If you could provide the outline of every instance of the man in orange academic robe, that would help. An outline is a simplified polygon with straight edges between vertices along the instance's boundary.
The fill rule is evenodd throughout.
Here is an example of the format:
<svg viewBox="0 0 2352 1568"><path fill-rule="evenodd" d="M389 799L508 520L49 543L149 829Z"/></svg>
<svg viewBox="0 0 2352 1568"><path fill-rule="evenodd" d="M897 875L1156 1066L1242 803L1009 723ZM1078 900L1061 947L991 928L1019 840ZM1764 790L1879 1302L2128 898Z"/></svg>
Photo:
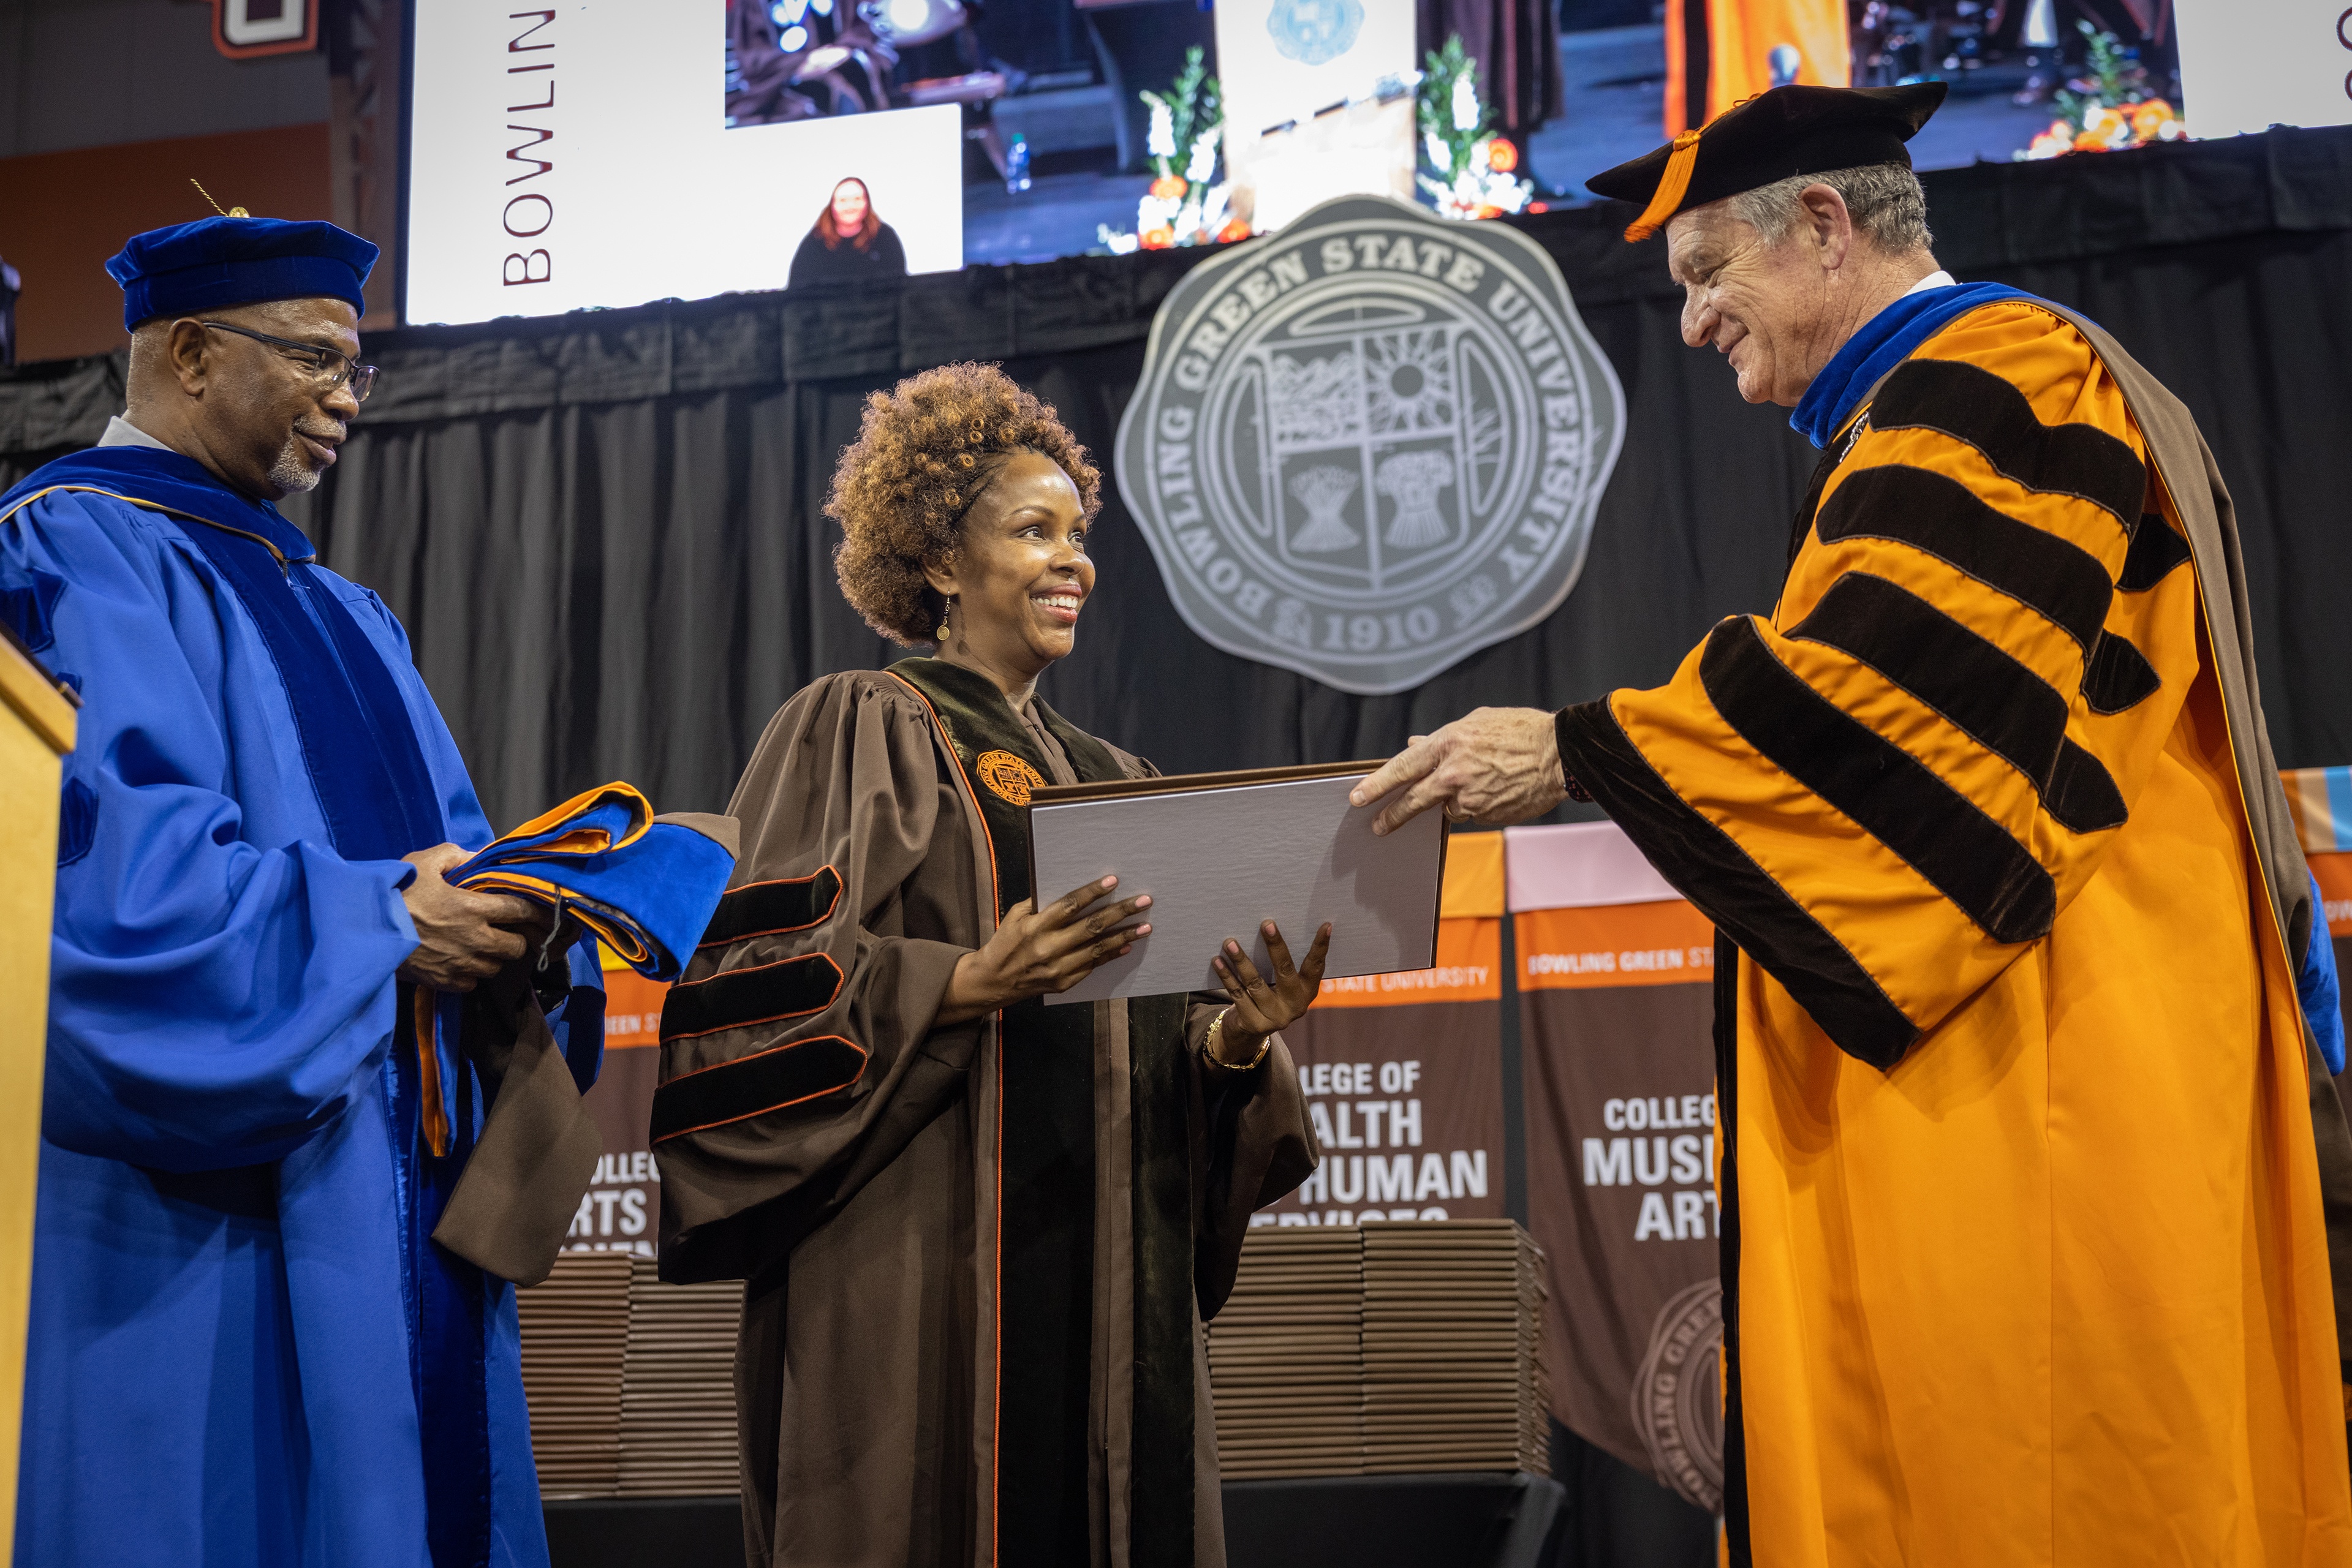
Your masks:
<svg viewBox="0 0 2352 1568"><path fill-rule="evenodd" d="M1788 86L1591 183L1649 205L1629 237L1665 228L1688 342L1725 352L1748 400L1779 402L1821 451L1776 608L1722 621L1666 685L1545 713L1483 709L1419 742L1357 791L1365 802L1408 783L1388 822L1434 804L1486 821L1525 820L1570 794L1597 801L1719 929L1717 1024L1726 1337L1727 1558L1780 1568L2352 1563L2352 1511L2329 1221L2352 1186L2344 1111L2297 1003L2296 965L2313 936L2311 889L2263 724L2232 508L2187 411L2094 323L2013 288L1958 283L1936 266L1904 144L1943 95L1932 85L1864 91Z"/></svg>

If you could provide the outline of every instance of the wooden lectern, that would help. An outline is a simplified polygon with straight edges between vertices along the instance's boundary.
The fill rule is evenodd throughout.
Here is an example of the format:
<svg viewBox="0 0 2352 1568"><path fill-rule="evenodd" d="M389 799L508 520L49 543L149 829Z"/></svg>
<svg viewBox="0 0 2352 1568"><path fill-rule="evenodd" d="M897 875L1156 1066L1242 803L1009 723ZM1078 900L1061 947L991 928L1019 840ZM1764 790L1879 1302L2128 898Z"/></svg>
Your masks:
<svg viewBox="0 0 2352 1568"><path fill-rule="evenodd" d="M75 707L43 670L8 638L0 637L0 1562L13 1541L41 1113L51 931L62 758L76 744Z"/></svg>

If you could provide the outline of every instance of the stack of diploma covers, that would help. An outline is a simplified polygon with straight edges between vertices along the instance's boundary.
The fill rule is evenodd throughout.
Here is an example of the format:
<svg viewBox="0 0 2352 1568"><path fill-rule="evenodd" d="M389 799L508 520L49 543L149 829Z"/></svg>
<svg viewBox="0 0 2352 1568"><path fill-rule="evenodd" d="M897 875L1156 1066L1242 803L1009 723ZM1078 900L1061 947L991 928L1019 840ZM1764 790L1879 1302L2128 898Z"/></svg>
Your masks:
<svg viewBox="0 0 2352 1568"><path fill-rule="evenodd" d="M1324 974L1332 978L1427 968L1433 966L1446 837L1442 813L1426 811L1392 834L1376 839L1370 829L1381 803L1352 808L1348 791L1380 764L1363 761L1039 788L1030 810L1033 884L1046 900L1108 873L1119 877L1118 897L1151 894L1151 935L1067 990L1044 998L1048 1005L1223 988L1209 965L1227 936L1243 943L1262 975L1274 973L1260 923L1275 920L1297 960L1304 958L1321 923L1335 927Z"/></svg>
<svg viewBox="0 0 2352 1568"><path fill-rule="evenodd" d="M1234 1291L1209 1329L1209 1346L1221 1467L1229 1479L1476 1471L1549 1471L1549 1388L1538 1349L1543 1255L1518 1226L1508 1219L1368 1223L1360 1227L1260 1227L1247 1235Z"/></svg>
<svg viewBox="0 0 2352 1568"><path fill-rule="evenodd" d="M611 1496L619 1485L624 1359L629 1320L631 1258L621 1253L572 1253L561 1256L545 1281L518 1291L522 1370L530 1412L533 1455L543 1496L553 1498Z"/></svg>
<svg viewBox="0 0 2352 1568"><path fill-rule="evenodd" d="M1209 1351L1221 1471L1228 1479L1360 1474L1363 1456L1362 1251L1356 1227L1255 1228L1246 1236L1234 1290L1209 1329Z"/></svg>
<svg viewBox="0 0 2352 1568"><path fill-rule="evenodd" d="M744 1288L735 1281L678 1286L659 1281L654 1259L634 1259L620 1417L621 1446L619 1491L624 1496L732 1495L739 1490L740 1478L732 1370Z"/></svg>
<svg viewBox="0 0 2352 1568"><path fill-rule="evenodd" d="M518 1291L523 1375L541 1492L550 1497L732 1495L739 1488L732 1373L741 1284L729 1281L685 1286L661 1284L654 1260L621 1253L563 1253L544 1282Z"/></svg>
<svg viewBox="0 0 2352 1568"><path fill-rule="evenodd" d="M1364 1473L1520 1469L1549 1474L1549 1387L1538 1351L1544 1256L1517 1223L1507 1219L1379 1223L1363 1225Z"/></svg>

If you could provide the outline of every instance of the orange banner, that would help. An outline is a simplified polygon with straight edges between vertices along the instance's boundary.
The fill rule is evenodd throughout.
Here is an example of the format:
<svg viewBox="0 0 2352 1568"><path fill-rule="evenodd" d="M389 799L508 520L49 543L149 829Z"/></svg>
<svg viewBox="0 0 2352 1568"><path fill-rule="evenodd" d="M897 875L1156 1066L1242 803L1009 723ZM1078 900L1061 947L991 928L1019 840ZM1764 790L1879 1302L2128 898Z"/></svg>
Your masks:
<svg viewBox="0 0 2352 1568"><path fill-rule="evenodd" d="M2306 857L2320 889L2331 935L2338 937L2352 936L2352 852L2310 852Z"/></svg>
<svg viewBox="0 0 2352 1568"><path fill-rule="evenodd" d="M1500 917L1448 917L1439 920L1435 967L1422 970L1327 979L1314 1005L1318 1009L1411 1005L1438 1002L1492 1001L1500 998Z"/></svg>
<svg viewBox="0 0 2352 1568"><path fill-rule="evenodd" d="M1504 912L1505 895L1504 835L1500 831L1453 832L1448 841L1439 913L1444 917L1498 916Z"/></svg>
<svg viewBox="0 0 2352 1568"><path fill-rule="evenodd" d="M1714 930L1710 923L1685 901L1530 911L1515 915L1519 967L1518 985L1524 990L1710 983L1714 976Z"/></svg>
<svg viewBox="0 0 2352 1568"><path fill-rule="evenodd" d="M607 968L602 976L606 993L605 1025L606 1050L657 1046L661 1011L668 985L641 976L630 968Z"/></svg>

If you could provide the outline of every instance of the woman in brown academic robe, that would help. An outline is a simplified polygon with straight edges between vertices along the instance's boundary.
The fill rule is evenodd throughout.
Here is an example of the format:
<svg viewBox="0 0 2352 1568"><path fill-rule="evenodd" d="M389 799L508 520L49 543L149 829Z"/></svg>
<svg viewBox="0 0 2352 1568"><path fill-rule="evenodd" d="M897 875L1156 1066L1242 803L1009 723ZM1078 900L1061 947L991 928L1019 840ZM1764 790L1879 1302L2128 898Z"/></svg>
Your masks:
<svg viewBox="0 0 2352 1568"><path fill-rule="evenodd" d="M666 1012L652 1134L662 1173L662 1278L748 1281L736 1375L748 1551L753 1563L856 1568L1212 1568L1224 1562L1214 1431L1201 1327L1229 1291L1250 1212L1297 1186L1318 1158L1292 1064L1275 1031L1304 1012L1319 985L1328 927L1297 966L1268 926L1276 974L1261 977L1234 942L1215 961L1226 992L1046 1008L1040 1001L1150 933L1149 897L1029 887L1026 802L1034 786L1148 776L1150 765L1075 728L1033 695L1037 674L1069 652L1096 574L1085 549L1100 479L1054 412L989 366L927 371L871 400L826 507L847 533L836 561L845 593L872 625L903 643L935 642L938 656L822 678L788 702L770 724L730 806L744 836L733 883Z"/></svg>

